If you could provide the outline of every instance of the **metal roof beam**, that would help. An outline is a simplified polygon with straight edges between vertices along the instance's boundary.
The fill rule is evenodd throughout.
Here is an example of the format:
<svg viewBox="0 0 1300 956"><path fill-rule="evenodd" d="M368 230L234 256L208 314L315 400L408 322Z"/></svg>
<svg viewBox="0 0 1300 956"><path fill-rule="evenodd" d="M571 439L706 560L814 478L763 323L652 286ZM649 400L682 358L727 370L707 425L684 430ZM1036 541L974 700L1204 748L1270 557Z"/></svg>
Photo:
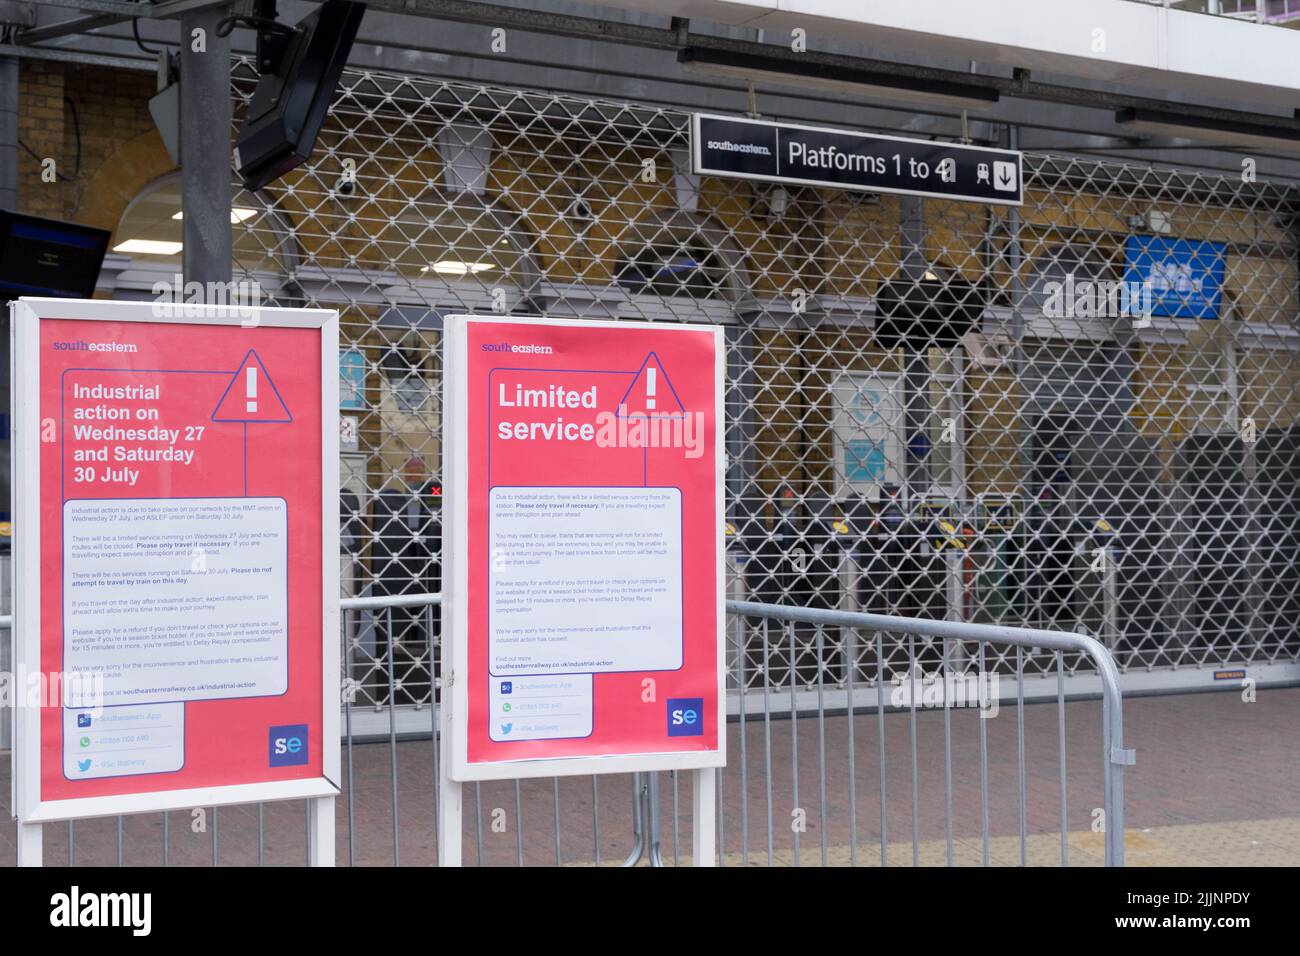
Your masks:
<svg viewBox="0 0 1300 956"><path fill-rule="evenodd" d="M41 60L157 72L157 60L153 57L126 57L109 54L90 53L69 49L54 47L24 46L13 44L0 44L0 55L28 59Z"/></svg>
<svg viewBox="0 0 1300 956"><path fill-rule="evenodd" d="M147 18L151 16L151 5L146 3L137 3L126 0L40 0L40 6L73 10L85 13L114 13L125 19L142 16Z"/></svg>
<svg viewBox="0 0 1300 956"><path fill-rule="evenodd" d="M96 13L20 30L16 41L22 44L34 44L67 36L85 33L107 26L112 26L130 19L114 13Z"/></svg>
<svg viewBox="0 0 1300 956"><path fill-rule="evenodd" d="M685 46L790 60L792 64L819 63L831 68L885 70L900 78L983 86L1004 96L1077 107L1114 110L1148 108L1209 122L1265 124L1280 130L1300 133L1300 118L1234 109L1181 103L1124 93L1115 93L1037 82L1027 70L1016 70L1013 77L971 73L811 50L797 55L784 46L689 32L685 21L659 27L466 0L367 0L370 9L398 15L510 27L528 32L609 43L622 43L651 49L676 50ZM111 8L102 12L120 12L125 7L129 16L143 14L157 20L228 4L231 0L168 0L155 4L126 4L112 0L53 0L57 5Z"/></svg>
<svg viewBox="0 0 1300 956"><path fill-rule="evenodd" d="M163 0L153 4L151 16L156 19L173 18L219 6L234 6L233 0Z"/></svg>
<svg viewBox="0 0 1300 956"><path fill-rule="evenodd" d="M674 51L684 46L788 60L793 66L817 63L833 68L886 71L897 77L965 85L985 86L1005 96L1079 107L1116 110L1134 107L1145 107L1210 121L1266 124L1300 133L1300 119L1231 109L1173 102L1152 98L1044 83L1033 80L1028 70L1018 70L1013 77L978 74L808 50L798 54L784 46L681 31L667 25L663 28L463 0L367 0L372 9L459 22L491 24L540 33Z"/></svg>

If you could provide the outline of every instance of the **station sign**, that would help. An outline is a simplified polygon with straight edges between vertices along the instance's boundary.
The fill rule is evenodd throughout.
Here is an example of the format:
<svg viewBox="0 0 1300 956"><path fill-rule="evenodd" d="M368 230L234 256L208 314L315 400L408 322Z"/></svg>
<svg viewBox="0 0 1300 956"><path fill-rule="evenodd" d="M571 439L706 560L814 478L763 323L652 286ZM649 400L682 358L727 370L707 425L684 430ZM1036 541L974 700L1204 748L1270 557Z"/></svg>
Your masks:
<svg viewBox="0 0 1300 956"><path fill-rule="evenodd" d="M1125 286L1149 290L1152 315L1210 320L1220 318L1226 263L1226 243L1147 235L1130 235L1125 242Z"/></svg>
<svg viewBox="0 0 1300 956"><path fill-rule="evenodd" d="M691 126L693 169L696 174L780 183L1008 205L1023 204L1023 154L1017 151L724 116L694 113Z"/></svg>

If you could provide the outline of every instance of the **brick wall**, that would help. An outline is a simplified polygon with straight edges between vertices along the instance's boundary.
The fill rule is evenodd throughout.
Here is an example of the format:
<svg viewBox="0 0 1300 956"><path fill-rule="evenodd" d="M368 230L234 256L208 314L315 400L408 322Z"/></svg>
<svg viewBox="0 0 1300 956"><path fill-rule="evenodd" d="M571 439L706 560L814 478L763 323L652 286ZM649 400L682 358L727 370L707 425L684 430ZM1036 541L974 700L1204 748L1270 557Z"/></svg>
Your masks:
<svg viewBox="0 0 1300 956"><path fill-rule="evenodd" d="M73 163L64 159L64 127L66 107L64 100L64 64L37 60L22 60L19 72L19 114L18 125L20 144L18 191L20 211L36 215L62 218L66 217L67 185L60 179L53 183L42 182L42 167L38 158L53 157L58 172L71 176Z"/></svg>
<svg viewBox="0 0 1300 956"><path fill-rule="evenodd" d="M148 101L156 87L153 73L26 59L22 60L19 77L19 137L31 152L20 147L19 184L19 211L114 228L130 200L146 183L173 168L148 112ZM41 159L53 158L58 175L55 183L43 180Z"/></svg>

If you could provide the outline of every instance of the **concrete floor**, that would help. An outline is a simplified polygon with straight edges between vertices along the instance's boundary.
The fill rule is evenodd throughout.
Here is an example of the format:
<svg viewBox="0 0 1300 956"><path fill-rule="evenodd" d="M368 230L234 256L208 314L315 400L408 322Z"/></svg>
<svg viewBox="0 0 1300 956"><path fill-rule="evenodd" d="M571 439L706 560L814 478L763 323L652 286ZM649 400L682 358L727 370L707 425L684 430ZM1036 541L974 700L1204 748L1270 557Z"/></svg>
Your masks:
<svg viewBox="0 0 1300 956"><path fill-rule="evenodd" d="M1300 688L1260 691L1254 704L1231 692L1126 699L1126 739L1139 761L1127 774L1126 852L1129 865L1300 865ZM811 865L835 864L879 865L881 834L878 718L871 712L853 717L853 773L849 768L849 718L772 720L770 761L765 752L762 719L747 722L743 765L739 725L730 724L729 761L721 782L723 864L766 865L770 808L773 863ZM630 777L539 779L485 784L466 791L465 854L467 864L541 865L614 863L632 847L632 806ZM397 847L402 865L430 865L436 856L432 747L427 740L396 745L397 812L394 829L392 759L388 743L354 745L352 781L338 807L338 863L392 865ZM1102 752L1099 703L1084 701L1066 705L1068 804L1066 822L1071 866L1101 864L1103 835L1092 830L1094 811L1101 806ZM1061 857L1057 710L1053 703L1026 706L1026 857L1031 864L1059 865ZM259 811L257 806L168 814L166 849L171 864L211 865L214 843L220 864L257 864L259 856ZM998 717L984 721L988 738L989 859L994 864L1016 865L1020 859L1015 708L1003 707ZM917 712L917 853L923 865L947 862L943 711ZM983 856L978 717L974 711L953 711L953 862L978 866ZM129 866L163 862L164 818L154 815L81 822L75 826L75 863L112 866L120 854ZM902 712L885 716L885 840L890 865L911 865L913 856L910 716ZM266 864L299 865L305 860L306 815L301 802L263 807L261 853ZM689 861L691 781L661 775L661 848L667 864ZM68 862L69 827L61 824L47 827L44 852L50 865ZM14 862L13 829L0 827L0 865ZM9 814L8 761L0 773L0 811ZM804 833L793 832L798 815L807 821ZM819 768L825 768L825 800L820 787Z"/></svg>

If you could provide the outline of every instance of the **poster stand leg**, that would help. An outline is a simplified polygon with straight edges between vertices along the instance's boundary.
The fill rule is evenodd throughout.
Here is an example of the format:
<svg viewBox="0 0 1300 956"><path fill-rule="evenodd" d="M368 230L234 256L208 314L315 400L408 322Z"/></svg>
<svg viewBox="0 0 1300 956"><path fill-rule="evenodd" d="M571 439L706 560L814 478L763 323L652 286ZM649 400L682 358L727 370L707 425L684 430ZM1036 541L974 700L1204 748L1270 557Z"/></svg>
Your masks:
<svg viewBox="0 0 1300 956"><path fill-rule="evenodd" d="M41 867L43 863L43 825L39 823L27 823L17 822L17 845L16 862L19 867Z"/></svg>
<svg viewBox="0 0 1300 956"><path fill-rule="evenodd" d="M332 796L311 798L308 802L309 826L308 865L312 867L335 867L335 810L336 798Z"/></svg>
<svg viewBox="0 0 1300 956"><path fill-rule="evenodd" d="M693 859L695 867L714 867L716 863L716 853L717 771L714 767L694 770L693 815Z"/></svg>
<svg viewBox="0 0 1300 956"><path fill-rule="evenodd" d="M437 840L438 844L438 865L442 867L462 867L462 826L463 818L462 795L462 784L451 780L446 773L446 760L439 776L439 787L440 791Z"/></svg>

